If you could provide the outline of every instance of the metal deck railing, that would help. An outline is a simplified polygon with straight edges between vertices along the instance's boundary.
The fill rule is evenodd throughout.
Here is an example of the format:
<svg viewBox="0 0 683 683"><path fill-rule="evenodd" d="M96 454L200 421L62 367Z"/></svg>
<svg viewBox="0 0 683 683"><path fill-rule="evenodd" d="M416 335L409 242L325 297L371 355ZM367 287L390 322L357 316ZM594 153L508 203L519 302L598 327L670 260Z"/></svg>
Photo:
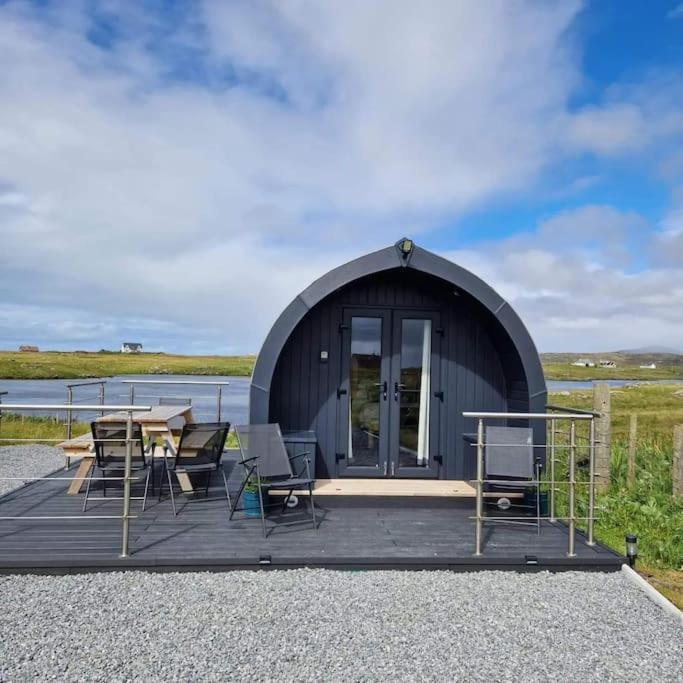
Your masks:
<svg viewBox="0 0 683 683"><path fill-rule="evenodd" d="M529 516L519 517L507 516L503 518L484 515L484 488L486 484L511 487L536 486L537 506L541 486L546 486L549 494L549 522L566 522L568 528L567 557L576 557L575 542L577 522L585 522L588 546L594 546L595 498L595 418L600 417L599 413L548 405L546 413L486 412L468 411L463 413L463 417L477 419L477 436L475 446L477 450L475 490L476 494L475 533L475 556L482 556L482 530L485 522L528 522ZM484 475L486 446L517 447L521 444L487 444L485 440L485 424L486 420L495 420L497 424L510 420L527 422L542 421L550 431L550 439L541 444L531 443L532 449L543 449L546 453L546 464L549 473L547 479L540 476L536 480L522 479L486 479ZM588 452L588 476L586 481L577 481L577 454L581 449ZM587 512L585 516L577 515L577 487L587 487ZM558 479L558 453L566 451L566 479ZM566 515L558 515L557 493L566 496ZM576 434L578 424L588 424L587 435ZM569 423L568 431L557 430L560 422ZM566 436L566 441L558 443L557 435ZM539 529L542 520L537 508ZM577 444L578 440L584 441L584 445Z"/></svg>
<svg viewBox="0 0 683 683"><path fill-rule="evenodd" d="M123 477L106 477L107 481L123 481L122 515L107 515L103 516L83 515L77 517L51 516L28 517L24 516L16 517L0 516L0 520L44 520L67 519L91 520L102 519L121 519L122 525L122 537L120 557L125 558L129 556L129 522L131 518L130 511L132 472L132 461L133 445L136 440L133 437L133 412L151 411L151 406L135 405L107 405L103 404L89 405L74 405L69 403L64 405L46 404L1 404L4 410L15 412L29 412L51 410L58 412L66 411L101 412L126 412L126 451ZM73 481L73 477L62 477L49 476L45 477L0 477L6 481L55 481L64 480ZM62 441L62 439L34 439L33 442ZM87 477L80 477L82 481L92 480L92 473Z"/></svg>

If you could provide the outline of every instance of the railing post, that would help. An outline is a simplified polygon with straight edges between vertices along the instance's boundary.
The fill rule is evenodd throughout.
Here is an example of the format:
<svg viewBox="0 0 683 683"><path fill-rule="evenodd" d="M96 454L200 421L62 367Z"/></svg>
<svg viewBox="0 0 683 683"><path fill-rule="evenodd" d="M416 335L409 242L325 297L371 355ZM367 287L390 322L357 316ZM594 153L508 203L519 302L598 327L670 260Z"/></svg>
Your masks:
<svg viewBox="0 0 683 683"><path fill-rule="evenodd" d="M130 405L134 405L135 392L134 391L134 384L131 383L129 386L129 397Z"/></svg>
<svg viewBox="0 0 683 683"><path fill-rule="evenodd" d="M478 422L477 437L477 470L476 493L476 510L475 533L475 556L481 556L481 546L483 507L483 489L484 455L484 427L483 419L479 418Z"/></svg>
<svg viewBox="0 0 683 683"><path fill-rule="evenodd" d="M72 437L72 433L73 415L71 410L67 411L66 438L69 441ZM67 404L72 406L73 400L73 391L71 386L67 386ZM70 466L70 460L69 456L65 456L65 469L68 469Z"/></svg>
<svg viewBox="0 0 683 683"><path fill-rule="evenodd" d="M555 466L556 446L555 442L556 434L556 421L553 417L550 422L551 435L550 436L550 477L551 481L549 494L550 492L550 522L556 522L555 513Z"/></svg>
<svg viewBox="0 0 683 683"><path fill-rule="evenodd" d="M222 392L221 385L217 385L217 422L221 422L221 406Z"/></svg>
<svg viewBox="0 0 683 683"><path fill-rule="evenodd" d="M126 453L125 458L123 503L122 520L122 547L120 557L126 559L129 555L129 524L130 502L131 474L132 464L133 440L133 411L129 409L128 413L126 427Z"/></svg>
<svg viewBox="0 0 683 683"><path fill-rule="evenodd" d="M99 402L100 405L104 405L105 394L104 383L103 381L99 386L98 392ZM102 416L104 415L104 411L100 411L100 415Z"/></svg>
<svg viewBox="0 0 683 683"><path fill-rule="evenodd" d="M587 544L591 546L595 545L594 534L595 486L595 418L591 418L589 425L589 472L588 495L588 523Z"/></svg>
<svg viewBox="0 0 683 683"><path fill-rule="evenodd" d="M575 557L575 528L576 524L575 515L575 475L576 453L576 421L571 419L570 434L569 464L568 521L568 557Z"/></svg>

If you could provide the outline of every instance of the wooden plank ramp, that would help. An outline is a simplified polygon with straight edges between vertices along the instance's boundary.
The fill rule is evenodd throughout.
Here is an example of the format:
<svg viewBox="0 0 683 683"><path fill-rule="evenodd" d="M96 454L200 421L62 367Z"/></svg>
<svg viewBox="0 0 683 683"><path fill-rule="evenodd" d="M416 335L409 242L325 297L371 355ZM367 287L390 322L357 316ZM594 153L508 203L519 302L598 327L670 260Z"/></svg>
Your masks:
<svg viewBox="0 0 683 683"><path fill-rule="evenodd" d="M473 499L477 496L475 489L470 483L460 480L397 479L372 479L347 478L343 479L318 479L314 488L314 496L362 496L378 497L454 498ZM518 492L485 494L485 497L500 497L504 495L509 498L522 498L524 493ZM271 495L286 495L288 491L271 491ZM296 490L296 495L308 495L308 490Z"/></svg>

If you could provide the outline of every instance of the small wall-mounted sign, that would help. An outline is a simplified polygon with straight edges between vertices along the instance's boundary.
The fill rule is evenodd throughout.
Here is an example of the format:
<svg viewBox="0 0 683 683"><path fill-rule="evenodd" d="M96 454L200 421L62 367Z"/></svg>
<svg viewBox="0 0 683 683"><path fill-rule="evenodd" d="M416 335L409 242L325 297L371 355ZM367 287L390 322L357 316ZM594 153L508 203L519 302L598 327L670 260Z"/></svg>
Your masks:
<svg viewBox="0 0 683 683"><path fill-rule="evenodd" d="M328 361L328 351L326 350L322 350L320 353L320 361L323 362L323 363Z"/></svg>

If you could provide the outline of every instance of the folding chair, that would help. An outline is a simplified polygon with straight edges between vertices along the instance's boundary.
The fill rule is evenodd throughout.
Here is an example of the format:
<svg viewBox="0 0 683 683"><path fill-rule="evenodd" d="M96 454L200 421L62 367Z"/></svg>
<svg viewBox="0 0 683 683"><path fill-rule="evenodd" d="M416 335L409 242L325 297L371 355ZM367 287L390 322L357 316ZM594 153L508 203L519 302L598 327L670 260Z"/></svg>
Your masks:
<svg viewBox="0 0 683 683"><path fill-rule="evenodd" d="M487 426L485 440L484 471L484 480L495 480L487 485L487 491L492 492L500 492L500 497L494 505L498 505L499 509L506 509L500 505L501 501L507 501L508 507L513 504L505 496L505 492L525 490L533 487L535 491L536 522L529 522L496 518L489 521L536 526L540 535L540 459L534 455L532 428ZM530 509L530 505L514 504L518 507Z"/></svg>
<svg viewBox="0 0 683 683"><path fill-rule="evenodd" d="M161 501L165 478L168 483L174 516L177 515L172 475L186 474L184 475L205 474L205 496L208 496L212 473L221 471L229 511L232 507L227 480L221 461L225 444L230 427L230 422L217 422L215 423L196 423L184 425L177 448L166 439L164 446L163 470L159 488L159 501Z"/></svg>
<svg viewBox="0 0 683 683"><path fill-rule="evenodd" d="M126 425L122 423L104 423L92 422L91 427L95 451L95 455L88 479L82 511L87 510L92 480L92 475L96 469L100 469L103 479L103 497L96 500L106 500L106 476L113 471L125 471L125 463L127 446L126 441ZM142 510L145 510L148 488L153 465L147 463L143 441L142 429L140 424L134 423L132 437L134 441L131 464L131 472L137 472L146 470L144 494L142 498ZM154 448L152 445L152 464ZM131 498L139 500L140 496Z"/></svg>
<svg viewBox="0 0 683 683"><path fill-rule="evenodd" d="M282 504L281 515L287 508L287 504L295 490L308 489L313 527L317 534L317 523L313 491L315 480L310 474L310 452L304 452L290 457L288 453L278 424L251 425L236 426L235 431L239 444L242 457L238 464L242 465L245 474L230 516L231 520L248 482L255 478L259 495L260 513L264 537L267 537L263 494L263 490L282 490L287 491ZM303 466L295 474L291 462L303 456Z"/></svg>

